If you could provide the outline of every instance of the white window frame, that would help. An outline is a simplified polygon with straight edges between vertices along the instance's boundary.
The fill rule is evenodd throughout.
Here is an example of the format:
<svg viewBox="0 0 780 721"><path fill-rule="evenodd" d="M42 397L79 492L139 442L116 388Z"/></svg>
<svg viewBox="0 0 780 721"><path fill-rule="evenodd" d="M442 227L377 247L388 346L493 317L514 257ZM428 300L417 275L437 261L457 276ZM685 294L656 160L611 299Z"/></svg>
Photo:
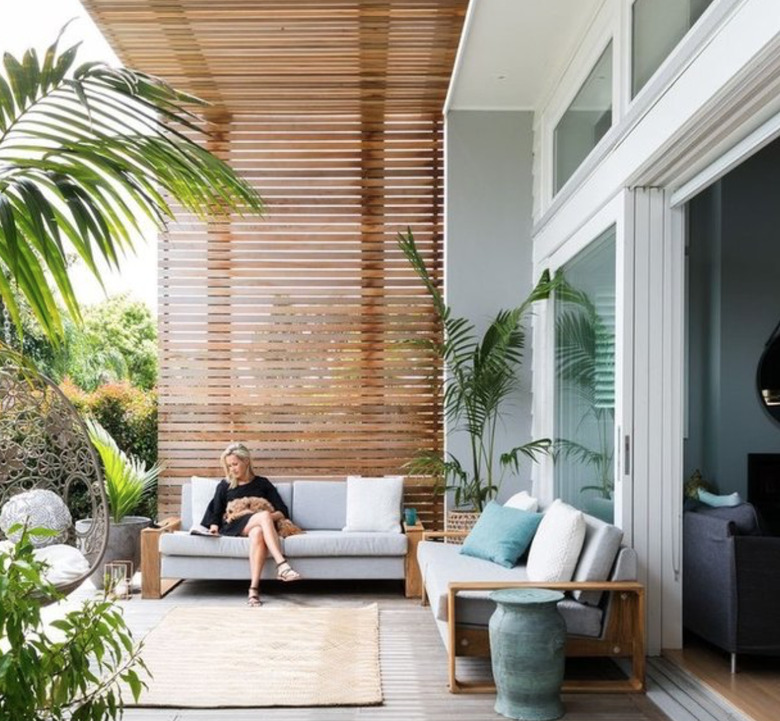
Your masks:
<svg viewBox="0 0 780 721"><path fill-rule="evenodd" d="M633 316L632 288L633 278L628 278L626 269L632 264L630 239L627 235L626 223L628 216L626 205L626 193L620 192L547 257L535 265L534 278L546 269L553 274L585 249L611 227L615 228L616 333L615 342L615 386L616 396L614 437L615 445L615 524L623 528L627 544L631 542L632 510L633 497L629 474L627 484L624 472L621 440L626 426L625 417L630 410L624 391L626 361L630 361L630 350L625 341L629 330L625 322ZM534 390L533 399L534 437L553 437L555 405L555 373L553 360L555 347L555 321L551 303L544 303L536 314L533 331L534 363ZM540 500L549 504L555 497L553 462L548 458L539 463L534 489Z"/></svg>

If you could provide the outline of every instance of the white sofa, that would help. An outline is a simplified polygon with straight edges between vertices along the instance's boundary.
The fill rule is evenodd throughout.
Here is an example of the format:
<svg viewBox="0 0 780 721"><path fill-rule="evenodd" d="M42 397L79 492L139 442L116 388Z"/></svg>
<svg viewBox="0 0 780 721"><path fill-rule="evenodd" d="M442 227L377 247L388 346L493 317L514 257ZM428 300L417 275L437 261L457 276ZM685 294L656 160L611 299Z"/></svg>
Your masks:
<svg viewBox="0 0 780 721"><path fill-rule="evenodd" d="M307 532L282 540L283 552L304 579L404 579L408 562L407 554L411 547L400 525L398 532L345 531L347 512L347 484L343 481L300 481L274 484L290 511L291 520ZM182 487L181 517L168 519L155 528L146 529L142 535L142 593L144 598L160 598L182 579L248 579L248 539L244 537L225 537L211 538L189 534L191 527L199 523L207 501L213 494L186 484ZM264 567L263 578L275 578L275 565L271 562Z"/></svg>
<svg viewBox="0 0 780 721"><path fill-rule="evenodd" d="M583 513L586 526L584 539L572 580L563 583L529 581L524 558L511 568L460 553L461 545L441 542L462 533L423 533L416 552L423 589L423 603L427 599L449 656L450 691L489 690L490 684L469 685L456 678L456 656L489 656L487 626L496 605L489 597L491 592L501 588L526 586L552 588L564 591L567 595L557 606L567 625L567 656L629 657L632 663L632 674L624 680L568 684L567 690L638 691L644 690L644 589L637 581L637 558L634 550L622 545L622 531L616 527Z"/></svg>

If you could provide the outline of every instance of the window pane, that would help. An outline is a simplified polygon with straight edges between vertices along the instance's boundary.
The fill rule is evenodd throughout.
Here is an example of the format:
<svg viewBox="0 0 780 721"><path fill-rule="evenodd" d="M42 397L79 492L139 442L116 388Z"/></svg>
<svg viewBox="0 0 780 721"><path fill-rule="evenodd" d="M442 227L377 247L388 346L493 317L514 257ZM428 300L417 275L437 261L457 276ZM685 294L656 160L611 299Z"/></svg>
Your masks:
<svg viewBox="0 0 780 721"><path fill-rule="evenodd" d="M555 128L554 135L554 192L558 192L586 157L612 125L612 42L610 42Z"/></svg>
<svg viewBox="0 0 780 721"><path fill-rule="evenodd" d="M633 6L632 17L632 97L637 94L669 54L713 0L636 0Z"/></svg>
<svg viewBox="0 0 780 721"><path fill-rule="evenodd" d="M557 449L555 464L555 495L569 503L609 522L613 520L615 372L615 232L613 227L562 268L565 283L556 294L555 305L556 338L555 433Z"/></svg>

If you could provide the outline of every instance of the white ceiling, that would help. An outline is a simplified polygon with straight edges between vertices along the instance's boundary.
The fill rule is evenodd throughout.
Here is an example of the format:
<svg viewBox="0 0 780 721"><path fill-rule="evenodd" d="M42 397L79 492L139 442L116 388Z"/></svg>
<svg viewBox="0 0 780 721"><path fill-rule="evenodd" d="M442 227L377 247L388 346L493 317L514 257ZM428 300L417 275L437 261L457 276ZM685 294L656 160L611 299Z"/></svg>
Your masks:
<svg viewBox="0 0 780 721"><path fill-rule="evenodd" d="M538 109L552 78L558 78L573 54L577 44L592 20L603 0L471 0L466 31L461 41L458 63L451 81L448 110L479 109Z"/></svg>

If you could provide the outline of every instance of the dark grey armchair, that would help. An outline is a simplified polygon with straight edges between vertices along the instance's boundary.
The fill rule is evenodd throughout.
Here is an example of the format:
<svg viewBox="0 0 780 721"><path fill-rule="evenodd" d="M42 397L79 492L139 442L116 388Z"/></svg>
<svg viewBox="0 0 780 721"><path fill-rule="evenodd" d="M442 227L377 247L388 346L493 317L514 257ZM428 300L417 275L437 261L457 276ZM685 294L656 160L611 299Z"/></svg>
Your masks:
<svg viewBox="0 0 780 721"><path fill-rule="evenodd" d="M754 507L746 503L732 508L702 508L684 513L683 550L684 585L683 590L683 615L684 627L717 646L731 653L731 671L735 672L737 654L780 655L780 537L762 536Z"/></svg>

